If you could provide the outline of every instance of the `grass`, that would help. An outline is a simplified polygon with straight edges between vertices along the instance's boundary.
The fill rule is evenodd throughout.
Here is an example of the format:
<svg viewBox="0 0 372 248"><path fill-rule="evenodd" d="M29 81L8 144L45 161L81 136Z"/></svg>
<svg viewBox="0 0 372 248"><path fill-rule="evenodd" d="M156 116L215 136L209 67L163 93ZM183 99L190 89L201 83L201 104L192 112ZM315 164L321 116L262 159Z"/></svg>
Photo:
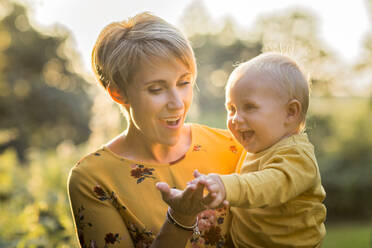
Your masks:
<svg viewBox="0 0 372 248"><path fill-rule="evenodd" d="M322 248L365 248L372 247L372 223L344 223L340 224L330 224L326 226L327 230L327 234L323 243Z"/></svg>

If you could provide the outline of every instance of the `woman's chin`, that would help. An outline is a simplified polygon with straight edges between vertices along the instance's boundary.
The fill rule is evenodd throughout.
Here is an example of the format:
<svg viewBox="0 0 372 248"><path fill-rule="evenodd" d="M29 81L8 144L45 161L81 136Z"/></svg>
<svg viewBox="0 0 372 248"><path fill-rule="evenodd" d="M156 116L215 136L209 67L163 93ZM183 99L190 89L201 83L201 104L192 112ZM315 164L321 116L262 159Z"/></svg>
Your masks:
<svg viewBox="0 0 372 248"><path fill-rule="evenodd" d="M183 133L184 135L183 128L184 126L182 122L182 126L180 125L179 124L178 128L172 129L165 132L163 132L163 134L158 137L159 139L159 143L160 143L167 146L174 146L178 144L182 138L184 138Z"/></svg>

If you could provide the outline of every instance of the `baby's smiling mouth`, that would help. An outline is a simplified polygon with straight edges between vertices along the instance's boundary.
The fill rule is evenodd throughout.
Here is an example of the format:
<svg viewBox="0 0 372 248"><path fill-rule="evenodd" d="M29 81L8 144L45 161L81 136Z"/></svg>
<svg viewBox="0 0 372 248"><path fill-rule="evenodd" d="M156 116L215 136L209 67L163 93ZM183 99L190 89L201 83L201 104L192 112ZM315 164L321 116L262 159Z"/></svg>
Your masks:
<svg viewBox="0 0 372 248"><path fill-rule="evenodd" d="M243 131L242 133L241 131L241 136L244 142L245 141L249 139L253 136L254 132L255 131Z"/></svg>

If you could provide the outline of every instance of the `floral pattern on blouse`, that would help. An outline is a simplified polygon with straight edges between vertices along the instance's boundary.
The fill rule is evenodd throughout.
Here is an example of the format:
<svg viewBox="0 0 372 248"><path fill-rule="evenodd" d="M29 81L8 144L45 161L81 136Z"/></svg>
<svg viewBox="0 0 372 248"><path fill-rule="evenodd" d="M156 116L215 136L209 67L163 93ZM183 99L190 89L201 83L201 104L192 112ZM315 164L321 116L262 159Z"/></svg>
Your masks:
<svg viewBox="0 0 372 248"><path fill-rule="evenodd" d="M206 153L206 149L204 149L202 145L198 144L196 144L195 146L194 144L192 151L193 149L193 152L201 151L205 151Z"/></svg>
<svg viewBox="0 0 372 248"><path fill-rule="evenodd" d="M132 177L135 177L133 178L137 179L137 184L141 183L145 178L149 178L156 179L153 175L154 168L147 168L142 165L138 164L135 164L130 167L132 168L130 172Z"/></svg>
<svg viewBox="0 0 372 248"><path fill-rule="evenodd" d="M150 247L154 239L154 234L150 231L144 230L140 231L133 223L128 223L128 230L132 238L132 240L136 248L145 248ZM100 185L96 185L93 189L94 194L99 200L103 201L110 200L114 207L120 211L126 210L126 208L119 203L115 194L113 191L109 195ZM113 244L120 241L119 234L107 233L105 237L105 248L106 248L106 244ZM139 169L144 170L149 169L148 168L138 167Z"/></svg>
<svg viewBox="0 0 372 248"><path fill-rule="evenodd" d="M126 210L126 207L122 205L119 203L115 194L113 191L109 194L105 191L103 189L100 185L96 185L95 187L94 185L93 191L96 197L101 201L110 200L113 206L120 212Z"/></svg>
<svg viewBox="0 0 372 248"><path fill-rule="evenodd" d="M238 150L236 146L234 145L232 145L229 147L231 152L236 153L238 152Z"/></svg>
<svg viewBox="0 0 372 248"><path fill-rule="evenodd" d="M200 151L201 147L201 145L194 145L193 147L193 151Z"/></svg>
<svg viewBox="0 0 372 248"><path fill-rule="evenodd" d="M118 233L114 234L110 232L111 233L107 233L104 239L105 241L105 248L106 246L106 245L111 244L115 244L116 242L120 243L120 238Z"/></svg>
<svg viewBox="0 0 372 248"><path fill-rule="evenodd" d="M85 209L84 206L82 206L78 208L78 211L76 215L75 214L75 219L78 235L79 242L82 248L89 247L85 242L83 229L84 230L86 226L91 227L92 227L92 224L89 222L85 222L84 219L84 213L83 213Z"/></svg>
<svg viewBox="0 0 372 248"><path fill-rule="evenodd" d="M129 223L128 228L128 230L132 238L132 240L136 248L146 248L150 247L155 237L153 233L150 231L145 230L145 229L141 231L132 223Z"/></svg>
<svg viewBox="0 0 372 248"><path fill-rule="evenodd" d="M214 210L208 209L202 212L198 215L198 227L200 232L201 232L200 236L192 237L190 241L193 248L198 248L203 246L208 247L214 247L221 248L225 246L227 235L222 235L222 230L219 225L223 224L227 213L226 214L227 209L226 207Z"/></svg>
<svg viewBox="0 0 372 248"><path fill-rule="evenodd" d="M79 242L81 246L81 248L98 248L98 246L95 240L90 240L88 245L85 241L84 232L85 227L94 227L92 226L94 225L89 222L85 222L84 219L85 218L83 213L85 210L84 206L82 206L78 208L78 212L75 218L78 235ZM105 244L103 248L109 248L111 244L115 244L116 242L120 243L120 238L118 233L114 234L110 232L106 234L104 238Z"/></svg>

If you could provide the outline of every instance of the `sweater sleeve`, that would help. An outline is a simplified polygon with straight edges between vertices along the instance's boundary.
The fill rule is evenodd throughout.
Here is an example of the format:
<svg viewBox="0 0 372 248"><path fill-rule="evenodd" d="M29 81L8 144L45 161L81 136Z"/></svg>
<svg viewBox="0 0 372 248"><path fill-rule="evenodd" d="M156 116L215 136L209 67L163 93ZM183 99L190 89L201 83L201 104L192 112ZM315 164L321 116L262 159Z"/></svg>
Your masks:
<svg viewBox="0 0 372 248"><path fill-rule="evenodd" d="M89 181L82 171L77 170L74 168L71 172L68 181L68 191L75 229L79 241L80 247L115 247L130 248L134 247L129 232L118 211L113 205L112 199L112 195L106 192L100 187Z"/></svg>
<svg viewBox="0 0 372 248"><path fill-rule="evenodd" d="M278 151L262 165L260 170L243 174L220 175L224 184L226 192L226 198L230 203L231 206L248 208L267 207L272 207L280 205L288 201L301 194L312 187L316 181L318 171L316 163L311 157L300 148L296 147L287 147Z"/></svg>

